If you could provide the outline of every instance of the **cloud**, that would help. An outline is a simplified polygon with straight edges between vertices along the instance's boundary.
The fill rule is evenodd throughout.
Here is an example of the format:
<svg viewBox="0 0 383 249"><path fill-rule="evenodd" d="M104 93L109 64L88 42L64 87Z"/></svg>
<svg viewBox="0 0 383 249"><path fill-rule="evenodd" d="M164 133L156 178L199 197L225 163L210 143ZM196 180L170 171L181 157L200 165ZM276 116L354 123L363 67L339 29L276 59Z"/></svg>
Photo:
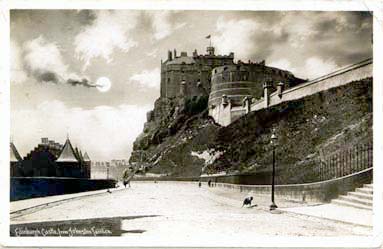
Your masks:
<svg viewBox="0 0 383 249"><path fill-rule="evenodd" d="M48 42L43 36L39 36L38 38L25 42L23 46L23 65L29 76L31 76L39 82L66 83L72 85L81 85L87 87L96 87L86 78L82 77L82 79L75 73L68 70L69 66L64 63L64 59L62 55L60 47L56 43ZM15 54L15 60L19 60L20 51L18 49L15 45L12 49ZM12 64L21 64L20 62L16 61ZM22 74L14 74L20 78Z"/></svg>
<svg viewBox="0 0 383 249"><path fill-rule="evenodd" d="M128 51L133 47L137 46L137 42L131 38L131 32L136 26L138 17L138 13L134 11L125 12L108 10L95 11L95 19L92 24L84 27L80 33L76 35L74 42L75 48L75 53L78 59L84 62L83 71L89 66L92 59L99 57L105 59L109 63L113 60L112 55L115 50L119 49L126 53Z"/></svg>
<svg viewBox="0 0 383 249"><path fill-rule="evenodd" d="M15 41L11 40L10 44L11 46L10 50L11 56L11 70L10 75L12 84L19 84L25 82L27 79L27 75L25 71L24 71L21 53L22 52L20 46Z"/></svg>
<svg viewBox="0 0 383 249"><path fill-rule="evenodd" d="M146 88L150 88L159 89L160 85L160 81L161 73L159 68L156 68L152 70L143 70L141 73L135 74L129 78L129 81L138 83L141 87Z"/></svg>
<svg viewBox="0 0 383 249"><path fill-rule="evenodd" d="M151 18L152 23L152 27L154 31L153 36L156 41L161 40L167 37L173 33L174 31L183 27L187 24L185 23L172 23L171 20L172 14L177 13L177 11L169 11L161 10L163 11L147 12Z"/></svg>
<svg viewBox="0 0 383 249"><path fill-rule="evenodd" d="M154 48L154 49L150 51L145 53L147 56L152 57L154 58L158 56L158 48Z"/></svg>
<svg viewBox="0 0 383 249"><path fill-rule="evenodd" d="M27 70L33 74L43 74L43 72L57 72L62 78L69 74L67 73L68 67L64 62L60 49L56 43L51 43L46 40L42 35L37 38L24 43L23 48L24 57L23 57Z"/></svg>
<svg viewBox="0 0 383 249"><path fill-rule="evenodd" d="M269 66L270 66L290 71L297 77L306 79L306 78L311 80L318 77L328 74L338 69L340 66L338 65L331 59L324 60L319 57L310 57L302 64L297 66L293 66L289 60L283 58L281 59L270 62Z"/></svg>
<svg viewBox="0 0 383 249"><path fill-rule="evenodd" d="M372 56L372 46L371 42L372 32L372 18L370 12L304 12L290 11L288 12L282 12L273 18L264 19L262 27L267 27L274 36L270 39L256 35L252 41L255 46L254 50L257 51L255 58L259 57L259 51L269 51L264 53L267 65L272 65L277 67L282 66L293 73L298 77L311 79L328 73L336 69L362 60ZM262 41L267 39L267 43Z"/></svg>
<svg viewBox="0 0 383 249"><path fill-rule="evenodd" d="M253 54L255 47L253 40L253 35L259 28L259 27L256 21L249 19L233 20L235 19L227 20L221 17L217 20L215 33L218 35L212 35L212 40L213 44L217 47L218 53L227 54L234 51L237 57L243 60L247 60Z"/></svg>
<svg viewBox="0 0 383 249"><path fill-rule="evenodd" d="M308 58L306 62L300 71L303 72L300 74L304 75L303 74L310 79L316 78L332 72L336 70L339 67L332 59L324 60L318 57L310 57L312 58Z"/></svg>
<svg viewBox="0 0 383 249"><path fill-rule="evenodd" d="M143 124L146 119L146 112L150 110L151 106L120 105L116 107L104 106L99 106L93 109L69 108L62 102L55 100L41 103L36 109L22 110L16 110L11 113L12 133L19 150L24 154L29 152L39 141L40 137L48 137L57 141L63 143L68 132L73 143L85 151L95 160L108 160L114 158L128 158L132 150L133 141L141 133ZM28 118L28 122L24 121Z"/></svg>
<svg viewBox="0 0 383 249"><path fill-rule="evenodd" d="M269 64L267 65L273 67L274 67L285 70L292 70L291 62L287 59L283 58L280 59L275 61L273 61Z"/></svg>

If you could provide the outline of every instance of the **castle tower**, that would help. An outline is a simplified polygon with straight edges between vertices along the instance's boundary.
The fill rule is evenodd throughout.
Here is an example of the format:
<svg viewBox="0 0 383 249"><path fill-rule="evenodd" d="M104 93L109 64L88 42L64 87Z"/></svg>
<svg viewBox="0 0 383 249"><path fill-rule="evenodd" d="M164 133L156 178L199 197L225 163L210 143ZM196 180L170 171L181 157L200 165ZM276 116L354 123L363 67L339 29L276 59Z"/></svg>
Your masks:
<svg viewBox="0 0 383 249"><path fill-rule="evenodd" d="M208 46L210 47L207 47L206 52L207 50L208 55L213 56L214 56L215 50L216 49L212 46Z"/></svg>
<svg viewBox="0 0 383 249"><path fill-rule="evenodd" d="M76 154L70 141L68 137L59 156L57 160L56 161L58 168L58 176L69 177L81 177L81 172L80 163L76 157Z"/></svg>

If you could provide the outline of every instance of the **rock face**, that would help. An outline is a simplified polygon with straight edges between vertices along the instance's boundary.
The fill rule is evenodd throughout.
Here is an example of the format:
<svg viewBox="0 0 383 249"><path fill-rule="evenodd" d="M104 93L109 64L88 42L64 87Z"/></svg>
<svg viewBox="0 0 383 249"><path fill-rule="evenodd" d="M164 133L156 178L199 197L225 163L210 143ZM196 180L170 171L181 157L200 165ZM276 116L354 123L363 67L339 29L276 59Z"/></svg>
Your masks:
<svg viewBox="0 0 383 249"><path fill-rule="evenodd" d="M148 113L148 121L145 125L144 132L134 141L134 150L130 159L131 163L143 164L148 172L176 176L199 176L202 172L215 173L223 171L230 172L263 172L271 170L272 150L270 143L271 130L275 129L278 138L277 159L279 182L300 182L304 179L310 180L312 168L321 155L330 155L350 146L372 141L372 79L368 78L312 95L302 99L288 102L269 108L247 114L226 127L222 127L215 123L207 114L207 100L206 96L181 99L169 99L161 98L156 101L154 110Z"/></svg>

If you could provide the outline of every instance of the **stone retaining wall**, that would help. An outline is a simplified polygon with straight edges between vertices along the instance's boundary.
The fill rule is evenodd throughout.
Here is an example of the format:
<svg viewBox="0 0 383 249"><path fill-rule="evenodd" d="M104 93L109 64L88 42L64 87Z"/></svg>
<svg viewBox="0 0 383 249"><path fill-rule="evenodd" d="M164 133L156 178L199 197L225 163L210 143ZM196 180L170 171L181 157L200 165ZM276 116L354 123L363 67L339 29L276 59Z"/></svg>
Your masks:
<svg viewBox="0 0 383 249"><path fill-rule="evenodd" d="M97 190L111 188L115 188L116 181L112 179L92 179L70 178L48 177L11 177L10 194L10 201L14 201L19 200L47 196L67 194L74 193Z"/></svg>
<svg viewBox="0 0 383 249"><path fill-rule="evenodd" d="M354 191L356 187L360 187L364 184L372 183L373 167L360 172L343 177L331 180L313 183L303 184L279 185L275 185L275 198L281 198L290 200L312 202L329 202L337 197L350 191ZM255 195L271 195L271 185L243 185L224 183L213 183L213 186L232 189L242 192L251 192Z"/></svg>
<svg viewBox="0 0 383 249"><path fill-rule="evenodd" d="M371 58L338 70L331 73L310 81L288 89L284 90L282 88L270 94L270 89L265 89L263 98L250 104L250 111L256 111L290 101L302 98L333 88L345 85L351 82L373 77L373 61ZM224 106L220 104L211 109L209 105L209 115L219 124L226 127L240 117L238 114L245 115L247 112L246 107L238 106L243 109L243 112L239 112L238 107L233 111L234 106L230 105Z"/></svg>

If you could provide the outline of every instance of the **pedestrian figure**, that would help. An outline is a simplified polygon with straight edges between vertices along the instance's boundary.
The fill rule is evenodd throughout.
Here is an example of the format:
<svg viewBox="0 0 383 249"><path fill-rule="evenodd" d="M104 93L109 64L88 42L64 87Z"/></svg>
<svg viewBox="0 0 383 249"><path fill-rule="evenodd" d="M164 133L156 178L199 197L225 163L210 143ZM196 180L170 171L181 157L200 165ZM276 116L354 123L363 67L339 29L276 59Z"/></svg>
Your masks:
<svg viewBox="0 0 383 249"><path fill-rule="evenodd" d="M199 181L198 186L201 187L201 181Z"/></svg>
<svg viewBox="0 0 383 249"><path fill-rule="evenodd" d="M110 189L108 189L107 192L111 194L112 192L111 193Z"/></svg>
<svg viewBox="0 0 383 249"><path fill-rule="evenodd" d="M126 189L127 184L128 186L129 184L129 189L131 187L130 182L129 180L124 180L123 183Z"/></svg>
<svg viewBox="0 0 383 249"><path fill-rule="evenodd" d="M251 197L247 197L244 199L242 207L246 205L252 206L251 205L251 203L253 199L252 195Z"/></svg>
<svg viewBox="0 0 383 249"><path fill-rule="evenodd" d="M211 180L208 181L208 186L211 187Z"/></svg>

